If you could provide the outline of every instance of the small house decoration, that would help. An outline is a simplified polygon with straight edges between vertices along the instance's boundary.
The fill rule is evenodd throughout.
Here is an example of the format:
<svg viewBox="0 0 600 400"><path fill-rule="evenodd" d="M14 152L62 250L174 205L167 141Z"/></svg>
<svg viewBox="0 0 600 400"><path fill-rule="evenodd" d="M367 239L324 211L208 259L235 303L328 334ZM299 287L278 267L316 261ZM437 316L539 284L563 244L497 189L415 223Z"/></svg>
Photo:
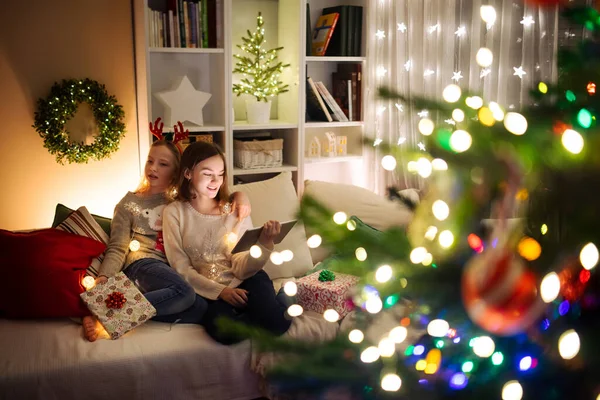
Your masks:
<svg viewBox="0 0 600 400"><path fill-rule="evenodd" d="M332 132L325 132L325 138L323 142L322 151L323 156L328 157L335 157L336 155L336 135Z"/></svg>
<svg viewBox="0 0 600 400"><path fill-rule="evenodd" d="M313 137L310 143L309 151L308 156L310 158L319 158L321 155L321 144L320 140L316 137Z"/></svg>
<svg viewBox="0 0 600 400"><path fill-rule="evenodd" d="M336 147L337 155L340 156L346 156L347 154L347 136L337 136L336 139Z"/></svg>

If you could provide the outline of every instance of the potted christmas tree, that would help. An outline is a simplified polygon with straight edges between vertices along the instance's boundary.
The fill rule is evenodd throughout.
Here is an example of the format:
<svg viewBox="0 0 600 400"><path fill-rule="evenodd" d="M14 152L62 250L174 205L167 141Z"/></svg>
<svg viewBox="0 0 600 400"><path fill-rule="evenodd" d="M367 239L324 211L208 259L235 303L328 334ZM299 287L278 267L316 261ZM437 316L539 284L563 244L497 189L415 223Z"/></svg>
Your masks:
<svg viewBox="0 0 600 400"><path fill-rule="evenodd" d="M279 80L280 73L290 65L277 61L277 52L284 48L279 47L268 50L262 48L266 41L264 37L263 18L259 11L257 19L257 25L254 32L247 31L247 37L242 37L243 44L236 46L246 53L245 55L233 54L237 61L233 72L244 75L239 83L233 84L233 92L239 96L245 93L254 97L246 100L246 111L248 124L264 124L269 122L271 103L270 98L288 91L288 85Z"/></svg>

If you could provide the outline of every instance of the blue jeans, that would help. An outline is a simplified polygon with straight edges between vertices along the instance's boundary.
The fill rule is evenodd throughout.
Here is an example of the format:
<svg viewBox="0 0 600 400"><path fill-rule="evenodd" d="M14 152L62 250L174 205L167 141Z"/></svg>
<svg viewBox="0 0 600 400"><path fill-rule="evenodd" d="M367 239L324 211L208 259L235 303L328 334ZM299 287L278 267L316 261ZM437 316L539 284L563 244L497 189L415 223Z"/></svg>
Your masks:
<svg viewBox="0 0 600 400"><path fill-rule="evenodd" d="M158 314L152 319L163 322L199 323L204 315L208 306L207 301L195 293L194 289L173 269L167 264L159 260L151 258L146 258L135 261L122 272L134 283L156 310Z"/></svg>

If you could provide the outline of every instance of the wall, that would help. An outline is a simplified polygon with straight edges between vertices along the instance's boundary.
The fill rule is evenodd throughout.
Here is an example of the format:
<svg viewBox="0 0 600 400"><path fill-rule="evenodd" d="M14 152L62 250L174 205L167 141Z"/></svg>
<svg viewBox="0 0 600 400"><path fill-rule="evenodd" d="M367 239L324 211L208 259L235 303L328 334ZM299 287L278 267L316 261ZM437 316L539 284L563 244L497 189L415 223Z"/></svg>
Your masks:
<svg viewBox="0 0 600 400"><path fill-rule="evenodd" d="M1 132L0 139L0 229L25 229L51 226L56 203L60 202L74 209L85 204L92 213L111 216L115 205L128 189L133 191L140 177L136 115L132 14L130 1L122 0L28 0L4 0L0 17L0 113ZM105 84L108 92L116 96L125 111L126 136L121 142L120 149L107 160L78 164L59 165L43 146L43 140L32 127L37 98L46 97L53 82L72 77L77 78L88 77ZM86 110L80 106L80 112L72 124L81 119Z"/></svg>

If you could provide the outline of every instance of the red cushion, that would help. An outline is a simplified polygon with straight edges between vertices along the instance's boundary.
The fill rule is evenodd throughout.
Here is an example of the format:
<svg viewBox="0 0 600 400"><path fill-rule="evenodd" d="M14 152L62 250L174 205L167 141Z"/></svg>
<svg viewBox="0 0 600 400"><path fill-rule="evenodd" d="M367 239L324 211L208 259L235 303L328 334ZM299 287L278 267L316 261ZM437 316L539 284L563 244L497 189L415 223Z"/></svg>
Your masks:
<svg viewBox="0 0 600 400"><path fill-rule="evenodd" d="M2 274L0 281L0 315L13 318L74 317L79 317L91 314L78 295L84 291L81 281L92 259L104 251L106 245L96 240L55 229L46 229L23 233L17 233L0 229L0 270Z"/></svg>

